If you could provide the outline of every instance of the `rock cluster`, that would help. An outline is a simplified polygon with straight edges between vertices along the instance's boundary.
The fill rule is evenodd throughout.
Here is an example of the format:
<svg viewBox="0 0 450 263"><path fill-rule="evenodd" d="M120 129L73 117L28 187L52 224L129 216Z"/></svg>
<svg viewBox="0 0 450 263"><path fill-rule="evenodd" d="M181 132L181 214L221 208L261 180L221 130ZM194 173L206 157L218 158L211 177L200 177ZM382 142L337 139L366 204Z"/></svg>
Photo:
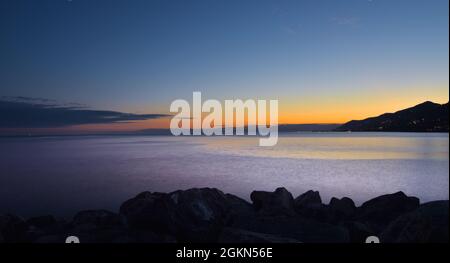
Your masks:
<svg viewBox="0 0 450 263"><path fill-rule="evenodd" d="M0 215L0 242L20 242L53 243L63 242L67 236L75 235L84 243L96 242L119 243L152 242L160 243L175 242L265 243L285 243L312 242L343 243L350 242L363 243L368 236L373 235L379 236L382 242L448 242L448 201L435 201L420 205L418 198L407 196L402 192L380 196L364 203L358 208L350 198L332 198L329 204L323 204L319 192L309 191L295 198L284 188L278 188L274 192L256 191L251 193L251 203L233 195L224 193L217 189L206 188L194 189L169 193L159 193L143 192L121 204L119 213L102 210L91 210L78 212L71 221L58 220L49 215L31 218L26 220L14 215Z"/></svg>

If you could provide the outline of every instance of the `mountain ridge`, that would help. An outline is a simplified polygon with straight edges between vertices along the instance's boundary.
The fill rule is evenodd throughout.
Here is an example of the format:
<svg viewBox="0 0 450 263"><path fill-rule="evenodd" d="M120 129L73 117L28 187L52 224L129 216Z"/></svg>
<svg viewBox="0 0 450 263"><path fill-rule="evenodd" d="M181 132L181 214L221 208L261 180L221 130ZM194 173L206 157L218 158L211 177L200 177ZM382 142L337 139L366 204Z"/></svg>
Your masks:
<svg viewBox="0 0 450 263"><path fill-rule="evenodd" d="M448 102L444 104L440 104L429 101L426 101L415 106L397 111L393 113L385 113L375 117L372 117L361 120L352 120L336 128L335 131L379 131L402 132L449 132L449 107Z"/></svg>

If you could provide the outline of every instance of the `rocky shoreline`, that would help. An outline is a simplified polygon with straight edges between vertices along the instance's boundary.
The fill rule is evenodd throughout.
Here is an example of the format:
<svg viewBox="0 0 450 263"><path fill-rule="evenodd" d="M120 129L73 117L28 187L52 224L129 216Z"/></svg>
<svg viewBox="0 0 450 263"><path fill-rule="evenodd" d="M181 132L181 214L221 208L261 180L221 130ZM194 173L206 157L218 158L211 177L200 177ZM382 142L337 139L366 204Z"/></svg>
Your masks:
<svg viewBox="0 0 450 263"><path fill-rule="evenodd" d="M82 243L163 243L186 242L253 243L364 243L367 236L376 235L383 242L422 242L448 242L448 222L449 204L448 200L420 204L419 199L415 197L408 197L402 192L380 196L370 200L357 207L350 198L332 198L329 204L323 204L319 192L309 191L295 198L284 188L278 188L274 192L256 191L251 193L252 204L232 194L225 194L218 189L206 188L196 188L170 193L159 193L143 192L123 203L118 213L104 210L90 210L78 212L71 221L59 220L50 215L30 218L25 220L18 216L8 214L0 215L0 243L62 243L67 236L76 235Z"/></svg>

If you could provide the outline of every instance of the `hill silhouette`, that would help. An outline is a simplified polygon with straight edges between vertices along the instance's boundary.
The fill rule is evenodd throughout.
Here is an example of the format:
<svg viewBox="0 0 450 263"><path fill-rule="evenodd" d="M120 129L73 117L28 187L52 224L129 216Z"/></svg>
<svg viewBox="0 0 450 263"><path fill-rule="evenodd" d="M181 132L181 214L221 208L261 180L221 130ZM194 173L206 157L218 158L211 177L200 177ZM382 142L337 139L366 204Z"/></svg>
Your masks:
<svg viewBox="0 0 450 263"><path fill-rule="evenodd" d="M449 108L448 103L444 104L439 104L427 101L413 107L398 111L394 113L386 113L376 117L373 117L362 120L352 120L335 129L337 131L380 131L403 132L449 132Z"/></svg>

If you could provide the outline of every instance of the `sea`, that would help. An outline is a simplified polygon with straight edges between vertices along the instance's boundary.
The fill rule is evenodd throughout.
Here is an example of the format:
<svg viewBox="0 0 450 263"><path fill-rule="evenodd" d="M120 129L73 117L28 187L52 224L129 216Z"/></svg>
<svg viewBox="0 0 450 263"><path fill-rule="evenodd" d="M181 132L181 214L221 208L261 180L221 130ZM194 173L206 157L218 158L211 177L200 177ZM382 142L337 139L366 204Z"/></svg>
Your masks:
<svg viewBox="0 0 450 263"><path fill-rule="evenodd" d="M324 203L328 203L331 197L351 197L357 205L380 195L402 191L408 195L417 196L422 203L437 200L449 200L449 133L403 133L361 132L357 133L319 132L301 132L297 133L281 133L276 147L259 147L259 137L245 136L180 136L113 135L20 137L0 137L0 213L11 213L27 217L49 214L70 219L78 211L92 209L105 209L117 212L122 202L144 191L163 192L192 188L212 187L248 200L251 192L255 190L272 191L279 187L286 187L295 197L309 190L319 191Z"/></svg>

